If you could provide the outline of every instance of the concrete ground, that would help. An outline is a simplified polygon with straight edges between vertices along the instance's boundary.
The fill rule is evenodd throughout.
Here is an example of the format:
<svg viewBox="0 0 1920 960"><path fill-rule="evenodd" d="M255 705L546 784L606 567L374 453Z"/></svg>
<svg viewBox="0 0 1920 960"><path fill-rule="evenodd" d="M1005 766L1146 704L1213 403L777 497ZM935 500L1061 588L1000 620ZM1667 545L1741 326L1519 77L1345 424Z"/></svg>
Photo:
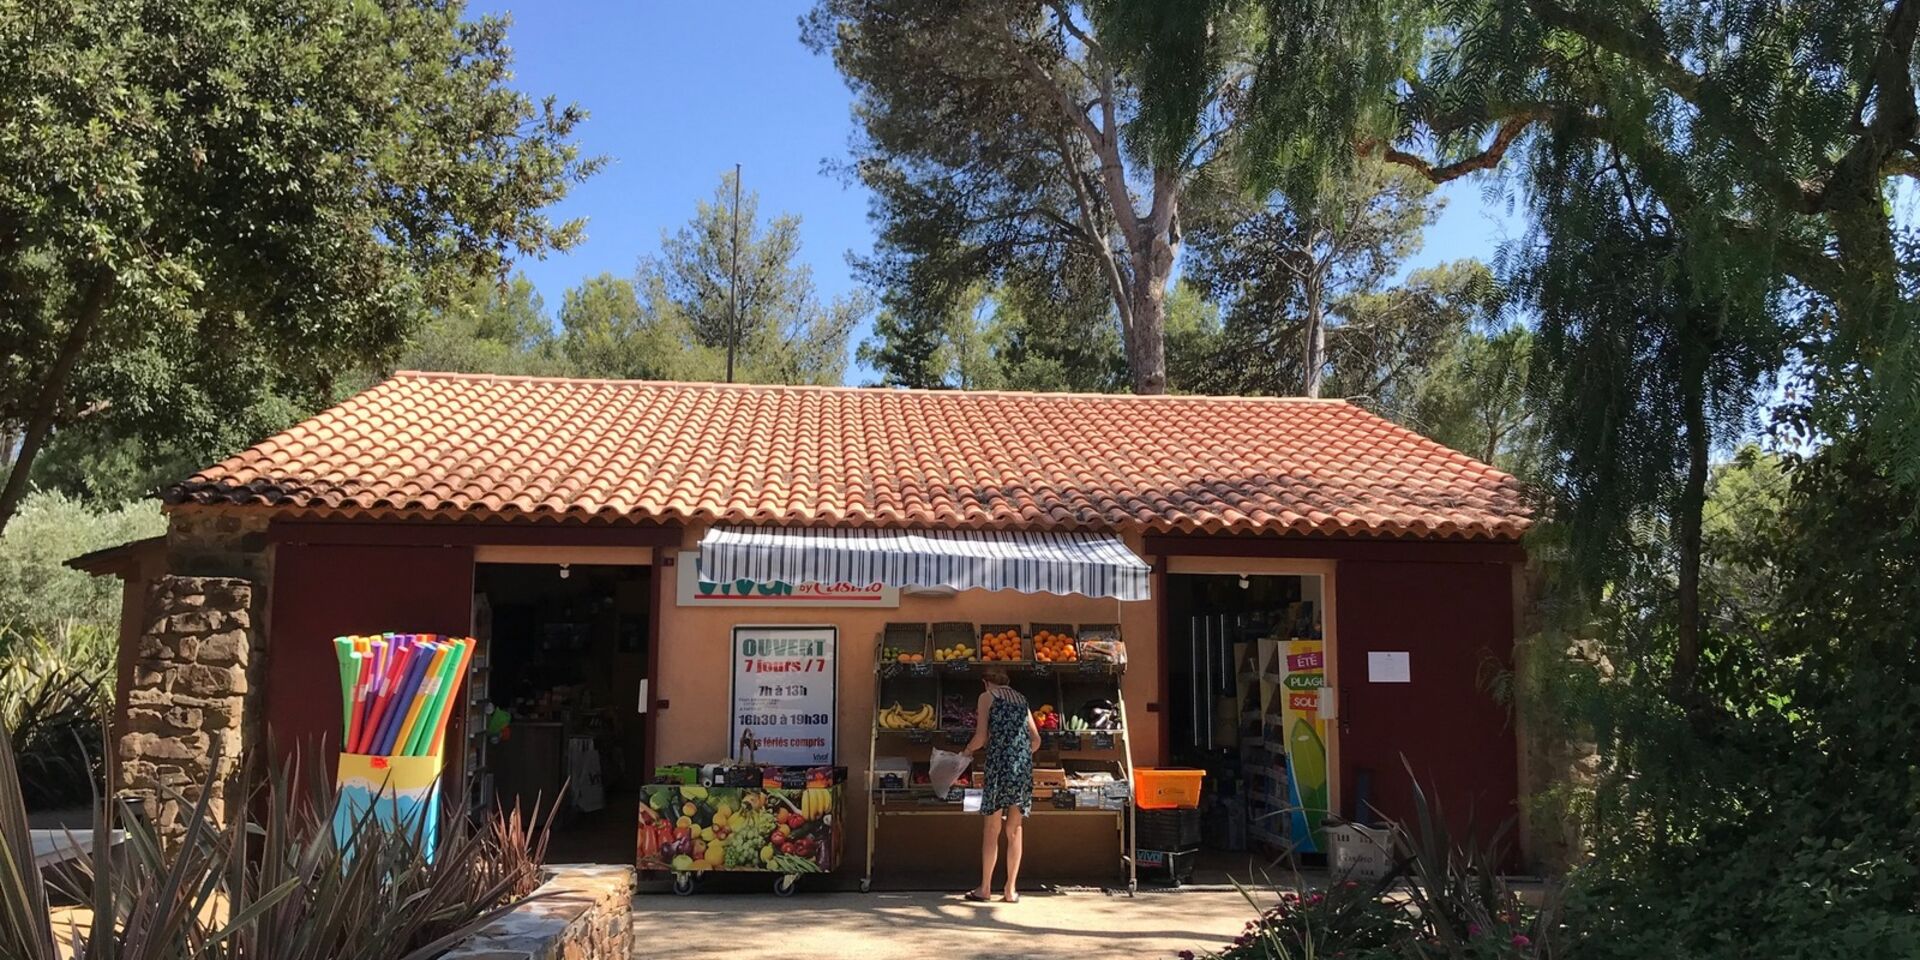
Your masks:
<svg viewBox="0 0 1920 960"><path fill-rule="evenodd" d="M1105 957L1172 959L1179 950L1218 949L1240 933L1255 912L1243 897L1233 889L1188 887L1175 890L1143 888L1136 898L1089 889L1024 893L1019 904L967 902L956 895L933 893L797 893L788 899L759 894L643 894L634 898L634 960L696 956L725 956L734 960L898 960L925 957L965 960L1078 960Z"/></svg>

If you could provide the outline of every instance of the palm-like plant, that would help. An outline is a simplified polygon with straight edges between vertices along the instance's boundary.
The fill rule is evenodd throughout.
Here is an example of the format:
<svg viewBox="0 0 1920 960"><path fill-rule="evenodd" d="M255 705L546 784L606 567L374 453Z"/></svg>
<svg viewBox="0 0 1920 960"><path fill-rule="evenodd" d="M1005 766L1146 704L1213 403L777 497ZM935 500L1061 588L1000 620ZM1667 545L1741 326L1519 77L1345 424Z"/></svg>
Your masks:
<svg viewBox="0 0 1920 960"><path fill-rule="evenodd" d="M443 817L437 853L429 860L420 829L393 829L367 818L355 824L349 853L334 837L335 796L317 770L297 790L291 764L256 785L237 784L228 825L216 826L208 815L209 784L202 783L182 836L167 842L123 801L97 802L91 853L79 857L55 891L93 911L87 929L75 931L70 956L82 960L425 960L494 919L537 882L537 858L545 843L545 823L524 827L500 817L490 829L472 831L459 813ZM31 960L60 959L49 914L49 885L34 864L13 753L0 735L0 955ZM115 794L109 757L106 795ZM115 829L125 832L118 848L110 842Z"/></svg>

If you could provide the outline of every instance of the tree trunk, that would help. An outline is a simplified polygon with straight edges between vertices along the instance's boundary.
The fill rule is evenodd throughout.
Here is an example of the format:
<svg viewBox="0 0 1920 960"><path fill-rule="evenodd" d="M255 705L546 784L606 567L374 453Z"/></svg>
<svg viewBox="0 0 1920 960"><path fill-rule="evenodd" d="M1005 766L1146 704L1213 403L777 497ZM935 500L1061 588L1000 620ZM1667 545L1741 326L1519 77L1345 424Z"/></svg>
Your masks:
<svg viewBox="0 0 1920 960"><path fill-rule="evenodd" d="M1304 338L1302 395L1309 398L1319 398L1323 387L1326 358L1326 337L1324 311L1324 290L1318 275L1310 273L1304 285L1306 304L1306 325Z"/></svg>
<svg viewBox="0 0 1920 960"><path fill-rule="evenodd" d="M1703 562L1703 518L1709 469L1710 441L1706 416L1706 358L1711 347L1703 341L1688 345L1691 355L1683 364L1682 402L1687 454L1687 472L1677 506L1675 521L1679 565L1678 580L1676 645L1671 692L1677 701L1691 701L1701 653L1700 579Z"/></svg>
<svg viewBox="0 0 1920 960"><path fill-rule="evenodd" d="M111 295L115 281L114 273L103 267L97 270L84 294L72 326L63 341L54 363L47 373L21 436L20 446L4 485L0 490L0 533L4 532L25 493L34 459L52 431L54 420L72 373Z"/></svg>
<svg viewBox="0 0 1920 960"><path fill-rule="evenodd" d="M1144 252L1134 257L1132 276L1128 297L1132 321L1126 332L1128 341L1125 345L1132 387L1136 394L1162 394L1166 392L1165 319L1165 297L1174 259L1171 247L1164 236L1142 237L1135 248Z"/></svg>

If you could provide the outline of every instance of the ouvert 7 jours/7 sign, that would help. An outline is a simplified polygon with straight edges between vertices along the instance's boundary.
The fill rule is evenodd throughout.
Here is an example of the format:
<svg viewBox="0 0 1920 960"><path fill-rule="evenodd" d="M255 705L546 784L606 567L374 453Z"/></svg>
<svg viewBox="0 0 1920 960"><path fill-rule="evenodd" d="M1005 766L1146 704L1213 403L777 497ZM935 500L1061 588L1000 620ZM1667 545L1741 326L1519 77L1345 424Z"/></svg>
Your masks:
<svg viewBox="0 0 1920 960"><path fill-rule="evenodd" d="M836 627L736 626L733 632L732 718L729 744L734 756L745 759L750 744L754 762L781 765L828 765L835 761L837 698Z"/></svg>

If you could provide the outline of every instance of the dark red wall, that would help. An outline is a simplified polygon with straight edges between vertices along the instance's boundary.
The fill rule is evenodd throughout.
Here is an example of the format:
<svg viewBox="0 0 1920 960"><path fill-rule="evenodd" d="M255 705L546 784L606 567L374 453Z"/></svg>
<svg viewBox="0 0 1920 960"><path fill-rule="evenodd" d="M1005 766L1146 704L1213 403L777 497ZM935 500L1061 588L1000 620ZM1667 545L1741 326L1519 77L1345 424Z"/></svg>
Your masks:
<svg viewBox="0 0 1920 960"><path fill-rule="evenodd" d="M1371 801L1387 818L1405 820L1413 814L1412 788L1403 755L1429 796L1438 796L1450 826L1463 832L1471 818L1483 836L1515 815L1518 790L1516 736L1507 705L1497 701L1488 688L1489 677L1510 666L1513 642L1512 567L1506 563L1340 560L1336 580L1336 650L1340 696L1339 747L1344 815L1353 816L1359 770L1371 770ZM1409 653L1411 683L1368 683L1368 651L1405 651Z"/></svg>
<svg viewBox="0 0 1920 960"><path fill-rule="evenodd" d="M465 635L471 631L474 549L466 546L377 546L283 543L277 547L271 605L264 700L269 736L281 757L296 746L305 754L323 741L328 758L339 748L341 719L339 675L332 639L340 635L402 632Z"/></svg>

